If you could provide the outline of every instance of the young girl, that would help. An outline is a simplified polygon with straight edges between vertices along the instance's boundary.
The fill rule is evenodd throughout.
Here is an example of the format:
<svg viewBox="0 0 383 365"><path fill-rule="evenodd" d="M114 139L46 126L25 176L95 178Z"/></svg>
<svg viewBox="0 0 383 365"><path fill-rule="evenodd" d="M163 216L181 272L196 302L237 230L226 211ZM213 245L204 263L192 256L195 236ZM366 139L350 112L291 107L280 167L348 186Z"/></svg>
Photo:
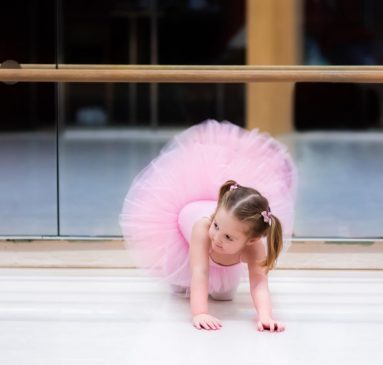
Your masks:
<svg viewBox="0 0 383 365"><path fill-rule="evenodd" d="M217 330L222 326L221 321L208 313L208 296L216 300L232 300L242 277L249 277L250 291L258 317L258 330L283 331L285 326L273 318L267 277L268 271L273 268L280 253L287 250L292 235L297 179L296 169L286 147L266 133L261 133L256 129L249 132L226 121L220 123L214 120L208 120L186 130L173 138L153 161L137 175L126 196L120 216L120 224L127 246L131 251L137 265L148 273L170 284L173 293L190 299L193 325L198 329Z"/></svg>

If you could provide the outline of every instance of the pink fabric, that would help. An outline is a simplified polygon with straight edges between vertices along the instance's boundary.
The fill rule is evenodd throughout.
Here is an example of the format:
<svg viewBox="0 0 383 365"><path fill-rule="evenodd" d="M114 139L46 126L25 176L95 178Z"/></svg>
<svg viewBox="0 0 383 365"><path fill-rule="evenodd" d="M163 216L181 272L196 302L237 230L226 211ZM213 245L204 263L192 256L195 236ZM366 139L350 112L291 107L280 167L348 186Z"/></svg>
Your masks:
<svg viewBox="0 0 383 365"><path fill-rule="evenodd" d="M192 202L186 205L181 210L178 216L178 224L181 231L186 241L190 242L192 230L193 225L196 220L202 217L210 217L214 212L216 208L217 202L216 200L199 200L201 201Z"/></svg>
<svg viewBox="0 0 383 365"><path fill-rule="evenodd" d="M284 251L289 247L293 230L294 207L296 196L297 174L296 169L286 147L266 133L261 133L256 129L249 132L228 122L220 122L209 120L189 128L171 139L158 156L135 177L125 198L120 216L120 224L127 248L131 249L136 263L149 274L161 279L170 284L186 287L190 286L189 247L190 234L194 220L204 215L210 215L214 210L214 203L218 198L219 187L228 179L234 179L241 185L254 187L269 200L271 212L279 218L282 224L284 239ZM245 267L241 264L231 267L211 266L212 270L209 279L209 290L217 292L228 289L238 277L239 268ZM201 202L195 205L188 205L195 202Z"/></svg>

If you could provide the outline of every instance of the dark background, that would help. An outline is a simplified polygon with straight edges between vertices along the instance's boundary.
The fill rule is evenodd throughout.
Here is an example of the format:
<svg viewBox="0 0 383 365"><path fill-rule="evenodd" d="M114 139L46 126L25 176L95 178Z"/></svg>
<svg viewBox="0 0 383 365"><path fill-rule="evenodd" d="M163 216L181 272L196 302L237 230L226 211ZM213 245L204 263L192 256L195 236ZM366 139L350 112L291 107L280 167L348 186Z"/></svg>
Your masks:
<svg viewBox="0 0 383 365"><path fill-rule="evenodd" d="M58 64L179 64L194 65L245 64L245 1L190 1L160 0L110 1L102 0L90 1L58 0L50 2L39 0L23 0L3 5L0 14L0 63L10 59L21 63ZM63 85L59 111L65 126L85 128L140 126L188 126L207 118L226 119L243 126L245 122L245 85L239 84L76 84ZM377 0L305 0L303 22L304 64L329 65L381 65L383 58L383 27L380 20L383 13L383 4ZM381 85L358 84L298 83L295 88L294 109L295 130L350 130L381 129ZM57 123L57 97L55 83L20 83L13 85L0 84L1 107L0 111L1 131L24 131L54 129ZM233 46L233 38L240 37L239 46Z"/></svg>

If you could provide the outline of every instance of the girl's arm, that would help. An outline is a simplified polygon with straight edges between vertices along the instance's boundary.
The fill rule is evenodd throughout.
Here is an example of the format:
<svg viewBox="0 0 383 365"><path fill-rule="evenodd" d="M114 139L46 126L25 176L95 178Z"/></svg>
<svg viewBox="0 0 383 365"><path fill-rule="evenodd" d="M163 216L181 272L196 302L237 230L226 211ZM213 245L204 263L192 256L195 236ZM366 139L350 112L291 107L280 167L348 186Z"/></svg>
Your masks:
<svg viewBox="0 0 383 365"><path fill-rule="evenodd" d="M191 293L190 297L191 309L193 317L193 325L198 329L216 330L221 328L222 325L220 320L208 314L208 282L209 260L209 252L210 240L208 236L208 231L209 227L206 221L198 221L193 227L190 245L190 260L192 277L191 282Z"/></svg>
<svg viewBox="0 0 383 365"><path fill-rule="evenodd" d="M283 323L274 321L272 317L272 303L268 283L267 268L261 267L260 262L266 258L266 251L261 241L257 241L253 246L253 254L248 262L250 289L251 294L258 316L257 326L260 331L268 328L272 332L275 330L279 332L284 330L284 326Z"/></svg>
<svg viewBox="0 0 383 365"><path fill-rule="evenodd" d="M209 265L208 256L209 246L208 227L206 223L202 221L197 221L193 226L190 245L190 255L191 277L191 285L190 300L192 315L194 316L202 313L207 314L208 312L208 275Z"/></svg>

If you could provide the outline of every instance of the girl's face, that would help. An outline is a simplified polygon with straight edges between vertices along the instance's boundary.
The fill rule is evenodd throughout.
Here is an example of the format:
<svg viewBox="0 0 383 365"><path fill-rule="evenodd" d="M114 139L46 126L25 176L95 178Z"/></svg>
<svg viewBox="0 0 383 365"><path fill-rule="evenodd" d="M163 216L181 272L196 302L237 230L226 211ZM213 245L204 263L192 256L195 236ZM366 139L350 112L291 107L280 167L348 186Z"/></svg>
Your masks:
<svg viewBox="0 0 383 365"><path fill-rule="evenodd" d="M215 252L223 254L235 254L240 252L251 240L249 240L245 233L249 228L247 224L239 221L238 219L229 213L223 208L219 208L209 228L209 234L212 244L212 248Z"/></svg>

